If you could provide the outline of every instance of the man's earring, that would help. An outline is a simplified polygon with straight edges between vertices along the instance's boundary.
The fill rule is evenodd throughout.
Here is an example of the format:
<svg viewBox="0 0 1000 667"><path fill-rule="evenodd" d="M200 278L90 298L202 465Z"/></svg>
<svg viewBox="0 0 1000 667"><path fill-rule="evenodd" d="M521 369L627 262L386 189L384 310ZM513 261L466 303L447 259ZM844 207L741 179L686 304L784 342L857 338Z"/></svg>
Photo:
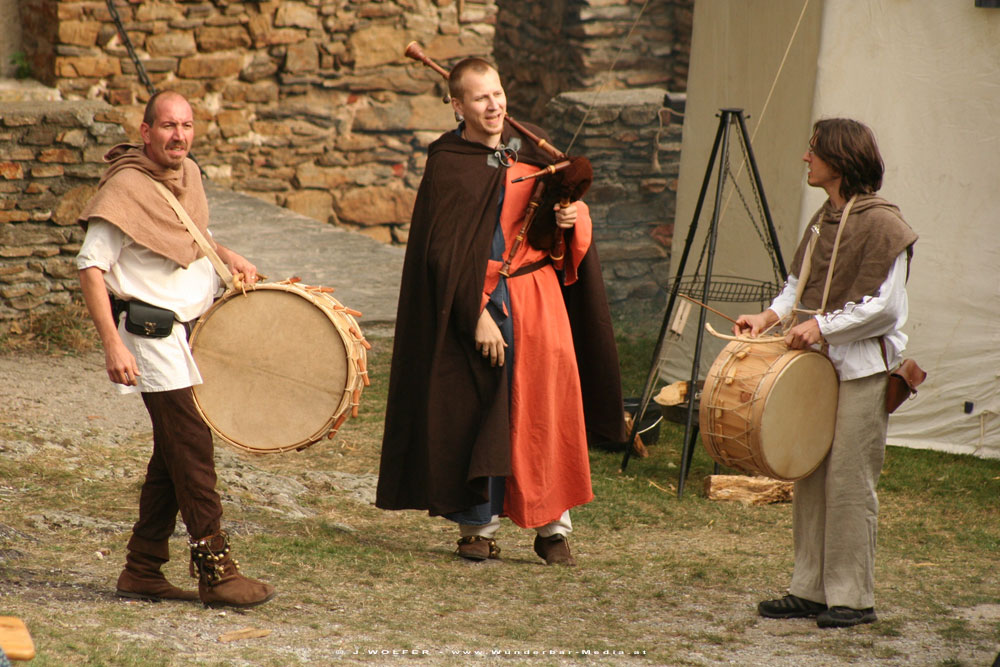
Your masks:
<svg viewBox="0 0 1000 667"><path fill-rule="evenodd" d="M459 123L464 121L464 117L456 111L455 110L454 115L456 122L460 122Z"/></svg>

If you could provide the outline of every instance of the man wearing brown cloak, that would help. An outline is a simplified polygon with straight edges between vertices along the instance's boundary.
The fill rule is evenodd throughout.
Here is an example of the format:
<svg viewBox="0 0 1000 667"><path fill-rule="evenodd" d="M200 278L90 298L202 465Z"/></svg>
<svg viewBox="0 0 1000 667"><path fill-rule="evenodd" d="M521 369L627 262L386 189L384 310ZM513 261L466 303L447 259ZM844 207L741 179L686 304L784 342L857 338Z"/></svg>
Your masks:
<svg viewBox="0 0 1000 667"><path fill-rule="evenodd" d="M455 113L464 119L457 130L444 134L432 144L414 209L402 278L376 505L385 509L424 509L455 521L460 526L459 555L472 561L499 557L495 536L501 515L537 532L534 551L548 563L574 564L565 535L571 530L569 509L592 500L587 445L587 431L617 442L625 439L617 353L587 207L581 201L555 212L555 223L565 229L565 256L552 257L549 251L525 245L513 260L507 277L498 272L524 214L534 182L511 183L512 179L549 164L551 159L505 121L506 99L496 71L485 61L467 58L452 70L449 84Z"/></svg>
<svg viewBox="0 0 1000 667"><path fill-rule="evenodd" d="M104 347L108 375L122 393L140 392L153 426L153 449L139 501L139 516L129 541L125 567L117 582L117 595L127 598L197 600L211 606L249 607L269 600L275 594L272 585L242 576L230 552L228 535L221 528L222 505L217 491L212 436L196 409L191 386L202 381L187 343L186 326L209 308L220 284L212 265L153 181L159 181L171 191L206 238L209 210L197 165L187 157L195 133L191 107L180 94L166 91L150 98L140 130L143 146L118 145L104 157L109 165L96 194L78 219L88 232L77 258L83 295ZM190 535L191 573L200 577L198 593L171 586L160 569L169 559L168 539L174 531L179 510ZM251 284L256 281L256 267L240 255L209 240L221 260ZM139 330L125 323L130 313L149 312Z"/></svg>
<svg viewBox="0 0 1000 667"><path fill-rule="evenodd" d="M793 499L794 572L787 596L758 604L759 615L771 618L816 618L818 627L847 627L877 620L874 608L874 566L878 505L876 487L883 463L888 417L886 410L887 370L898 366L908 337L899 330L907 319L906 283L912 247L917 238L896 207L874 194L881 186L884 167L872 130L859 122L846 119L818 120L804 160L809 164L808 184L825 189L829 198L812 219L794 259L784 290L763 313L739 316L733 332L756 335L798 308L816 314L790 328L785 339L791 349L803 349L824 342L840 380L834 439L829 453L817 470L795 484ZM835 251L834 270L825 307L821 311L829 267ZM807 253L811 262L804 285L799 283Z"/></svg>

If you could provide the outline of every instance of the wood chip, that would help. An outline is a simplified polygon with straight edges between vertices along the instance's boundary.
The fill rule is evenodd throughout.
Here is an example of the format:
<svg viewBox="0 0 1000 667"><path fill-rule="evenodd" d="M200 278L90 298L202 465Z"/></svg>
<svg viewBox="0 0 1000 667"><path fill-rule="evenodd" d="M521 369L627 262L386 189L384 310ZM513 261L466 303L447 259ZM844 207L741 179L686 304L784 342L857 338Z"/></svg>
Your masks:
<svg viewBox="0 0 1000 667"><path fill-rule="evenodd" d="M271 630L248 627L242 629L225 633L219 636L218 641L225 643L235 641L246 639L264 637L271 634Z"/></svg>
<svg viewBox="0 0 1000 667"><path fill-rule="evenodd" d="M751 477L739 475L711 475L705 478L704 488L706 497L713 500L732 500L748 505L759 505L791 501L794 483L763 477Z"/></svg>

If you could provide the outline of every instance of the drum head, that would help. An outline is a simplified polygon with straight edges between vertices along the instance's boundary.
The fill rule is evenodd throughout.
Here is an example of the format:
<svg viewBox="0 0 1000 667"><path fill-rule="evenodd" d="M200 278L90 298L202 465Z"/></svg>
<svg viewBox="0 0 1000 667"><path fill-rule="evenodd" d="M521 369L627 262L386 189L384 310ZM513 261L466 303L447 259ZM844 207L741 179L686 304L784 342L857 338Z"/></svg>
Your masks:
<svg viewBox="0 0 1000 667"><path fill-rule="evenodd" d="M807 352L796 356L787 363L771 386L760 421L761 452L768 465L781 479L794 480L806 476L819 466L831 446L834 434L839 387L836 373L829 359L819 353Z"/></svg>
<svg viewBox="0 0 1000 667"><path fill-rule="evenodd" d="M338 330L323 310L295 291L257 289L244 295L236 294L216 303L199 324L192 342L192 350L205 383L194 387L195 398L208 423L219 436L239 447L259 452L281 452L308 446L323 436L341 407L348 380L346 346Z"/></svg>

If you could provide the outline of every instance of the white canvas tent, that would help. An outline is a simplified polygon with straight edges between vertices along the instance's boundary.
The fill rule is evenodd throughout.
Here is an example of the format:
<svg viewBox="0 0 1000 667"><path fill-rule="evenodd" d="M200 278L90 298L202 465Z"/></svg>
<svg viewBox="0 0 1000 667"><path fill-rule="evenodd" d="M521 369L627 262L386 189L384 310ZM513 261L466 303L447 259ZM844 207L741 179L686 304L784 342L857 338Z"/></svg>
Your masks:
<svg viewBox="0 0 1000 667"><path fill-rule="evenodd" d="M974 0L724 0L696 0L672 269L688 231L718 122L719 108L744 108L766 195L772 211L786 263L790 260L807 220L825 198L825 192L807 187L802 157L815 119L842 116L861 120L875 129L887 167L881 194L897 205L919 235L909 287L908 355L918 360L930 376L918 395L891 417L889 443L1000 458L1000 147L1000 9L976 7ZM729 205L720 222L714 273L769 279L770 265L756 231ZM689 324L682 344L669 350L662 373L667 380L689 379L695 326ZM711 215L711 195L700 219L694 249L701 248ZM722 345L706 336L701 378ZM731 314L753 311L756 304L714 304ZM726 323L708 316L718 330Z"/></svg>

